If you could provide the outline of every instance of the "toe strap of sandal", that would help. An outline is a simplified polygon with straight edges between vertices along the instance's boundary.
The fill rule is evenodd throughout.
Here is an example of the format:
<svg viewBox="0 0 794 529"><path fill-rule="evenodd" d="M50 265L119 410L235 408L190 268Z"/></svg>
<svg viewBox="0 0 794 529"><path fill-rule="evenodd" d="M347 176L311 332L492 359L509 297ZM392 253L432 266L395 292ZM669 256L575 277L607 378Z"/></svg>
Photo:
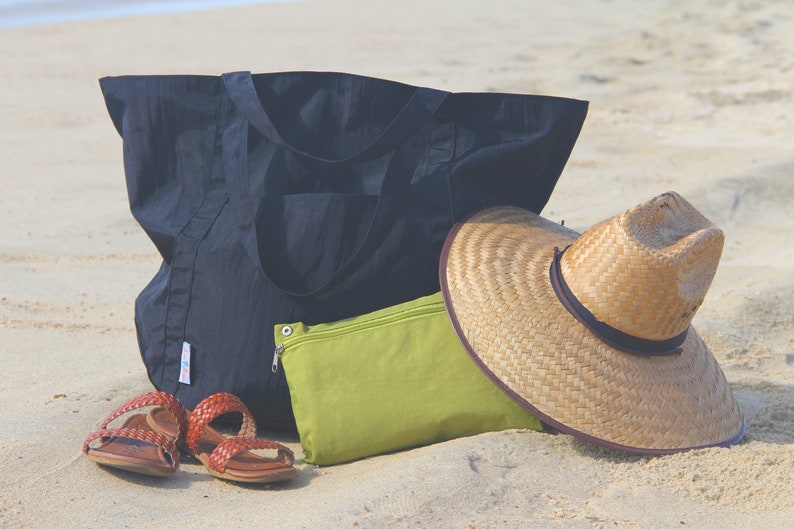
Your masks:
<svg viewBox="0 0 794 529"><path fill-rule="evenodd" d="M90 434L86 439L83 446L83 453L88 453L92 442L98 439L103 441L111 437L122 437L147 442L161 448L169 458L171 467L175 470L179 464L180 460L179 452L174 442L161 434L153 431L134 428L103 428Z"/></svg>
<svg viewBox="0 0 794 529"><path fill-rule="evenodd" d="M177 439L180 439L188 431L188 417L187 412L179 400L173 395L167 392L158 391L142 394L127 401L116 409L103 420L100 427L103 430L107 429L109 423L120 416L130 411L147 406L162 406L171 412L176 420L178 429L177 434Z"/></svg>
<svg viewBox="0 0 794 529"><path fill-rule="evenodd" d="M200 452L199 443L200 439L207 425L222 414L234 412L240 413L243 418L238 437L255 437L257 430L256 422L252 414L240 399L231 393L221 392L212 395L201 401L190 414L186 439L187 446L196 454Z"/></svg>
<svg viewBox="0 0 794 529"><path fill-rule="evenodd" d="M238 454L245 451L260 449L274 449L278 451L278 457L272 461L288 466L292 466L294 462L294 454L290 449L279 443L262 438L237 436L228 439L221 443L213 450L208 463L209 467L219 473L224 473L228 462Z"/></svg>

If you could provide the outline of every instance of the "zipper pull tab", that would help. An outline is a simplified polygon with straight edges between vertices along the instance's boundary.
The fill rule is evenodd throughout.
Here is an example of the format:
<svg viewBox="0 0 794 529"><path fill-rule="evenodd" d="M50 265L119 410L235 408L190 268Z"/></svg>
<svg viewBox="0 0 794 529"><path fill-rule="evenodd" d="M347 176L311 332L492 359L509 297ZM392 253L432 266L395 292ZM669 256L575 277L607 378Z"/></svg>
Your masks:
<svg viewBox="0 0 794 529"><path fill-rule="evenodd" d="M279 358L284 349L284 344L278 344L275 349L273 358L272 367L272 372L274 373L278 372L279 366Z"/></svg>

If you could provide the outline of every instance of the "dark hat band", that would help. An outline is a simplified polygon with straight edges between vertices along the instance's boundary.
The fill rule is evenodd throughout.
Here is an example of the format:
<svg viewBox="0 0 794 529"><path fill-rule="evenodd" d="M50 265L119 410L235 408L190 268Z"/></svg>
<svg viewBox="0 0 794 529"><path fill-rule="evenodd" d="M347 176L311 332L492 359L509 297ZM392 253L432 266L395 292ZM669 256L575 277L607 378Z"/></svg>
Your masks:
<svg viewBox="0 0 794 529"><path fill-rule="evenodd" d="M649 340L627 334L599 320L580 302L567 285L561 271L560 260L563 253L568 247L562 250L555 246L553 259L549 271L551 285L560 302L572 316L604 343L612 347L632 354L646 356L668 356L682 353L680 347L684 342L688 334L689 327L677 336L664 340Z"/></svg>

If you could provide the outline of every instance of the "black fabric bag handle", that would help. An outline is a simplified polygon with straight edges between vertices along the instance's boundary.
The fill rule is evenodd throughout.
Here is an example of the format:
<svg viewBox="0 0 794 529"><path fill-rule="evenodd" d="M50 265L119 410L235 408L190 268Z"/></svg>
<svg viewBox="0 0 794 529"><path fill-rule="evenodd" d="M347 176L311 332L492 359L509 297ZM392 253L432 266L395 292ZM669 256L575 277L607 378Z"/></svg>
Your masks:
<svg viewBox="0 0 794 529"><path fill-rule="evenodd" d="M337 159L330 159L306 152L288 143L280 133L260 101L250 72L235 72L222 75L228 93L243 116L256 128L275 144L294 153L319 162L331 164L340 164L375 158L389 151L410 135L423 127L436 113L448 94L447 92L421 87L417 88L409 100L382 132L372 143L356 153Z"/></svg>
<svg viewBox="0 0 794 529"><path fill-rule="evenodd" d="M236 72L223 75L225 87L234 105L250 124L261 132L274 144L295 154L321 163L334 164L350 163L376 158L392 151L391 156L398 156L397 146L432 120L448 95L446 92L425 88L417 88L411 98L384 130L372 143L356 153L337 159L329 159L306 152L287 143L277 129L260 102L250 72ZM244 187L241 206L242 226L249 226L253 231L253 240L248 238L249 251L269 281L285 294L297 299L307 299L321 296L329 292L340 284L368 258L371 252L384 238L395 207L408 188L412 173L402 174L389 170L383 177L376 204L366 232L361 242L348 259L317 288L298 289L286 285L275 279L272 266L264 259L275 252L260 252L251 197L247 180L247 169L244 162L238 171L227 172L227 178L236 176L244 180L234 187L240 192L240 185ZM248 142L242 141L237 148L245 149Z"/></svg>
<svg viewBox="0 0 794 529"><path fill-rule="evenodd" d="M352 273L360 267L385 236L392 214L398 202L397 197L404 195L404 191L408 186L410 175L406 178L398 178L404 175L392 174L386 174L366 233L361 242L350 257L325 281L319 286L313 289L300 290L287 286L276 279L271 266L264 258L260 258L261 268L270 282L285 294L297 299L306 299L319 297L331 291L340 284ZM278 255L267 253L275 259Z"/></svg>

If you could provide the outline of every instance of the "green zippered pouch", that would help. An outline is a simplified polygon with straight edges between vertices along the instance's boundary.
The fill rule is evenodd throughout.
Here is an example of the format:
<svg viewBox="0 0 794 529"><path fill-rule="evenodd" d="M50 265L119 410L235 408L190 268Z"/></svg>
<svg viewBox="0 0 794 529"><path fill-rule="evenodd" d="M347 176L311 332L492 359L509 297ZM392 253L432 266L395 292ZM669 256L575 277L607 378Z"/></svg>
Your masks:
<svg viewBox="0 0 794 529"><path fill-rule="evenodd" d="M429 296L360 316L332 323L308 326L301 323L275 325L276 352L273 368L285 370L305 462L321 465L329 465L484 432L508 429L542 429L541 423L493 384L468 355L460 343L448 318L441 293Z"/></svg>

